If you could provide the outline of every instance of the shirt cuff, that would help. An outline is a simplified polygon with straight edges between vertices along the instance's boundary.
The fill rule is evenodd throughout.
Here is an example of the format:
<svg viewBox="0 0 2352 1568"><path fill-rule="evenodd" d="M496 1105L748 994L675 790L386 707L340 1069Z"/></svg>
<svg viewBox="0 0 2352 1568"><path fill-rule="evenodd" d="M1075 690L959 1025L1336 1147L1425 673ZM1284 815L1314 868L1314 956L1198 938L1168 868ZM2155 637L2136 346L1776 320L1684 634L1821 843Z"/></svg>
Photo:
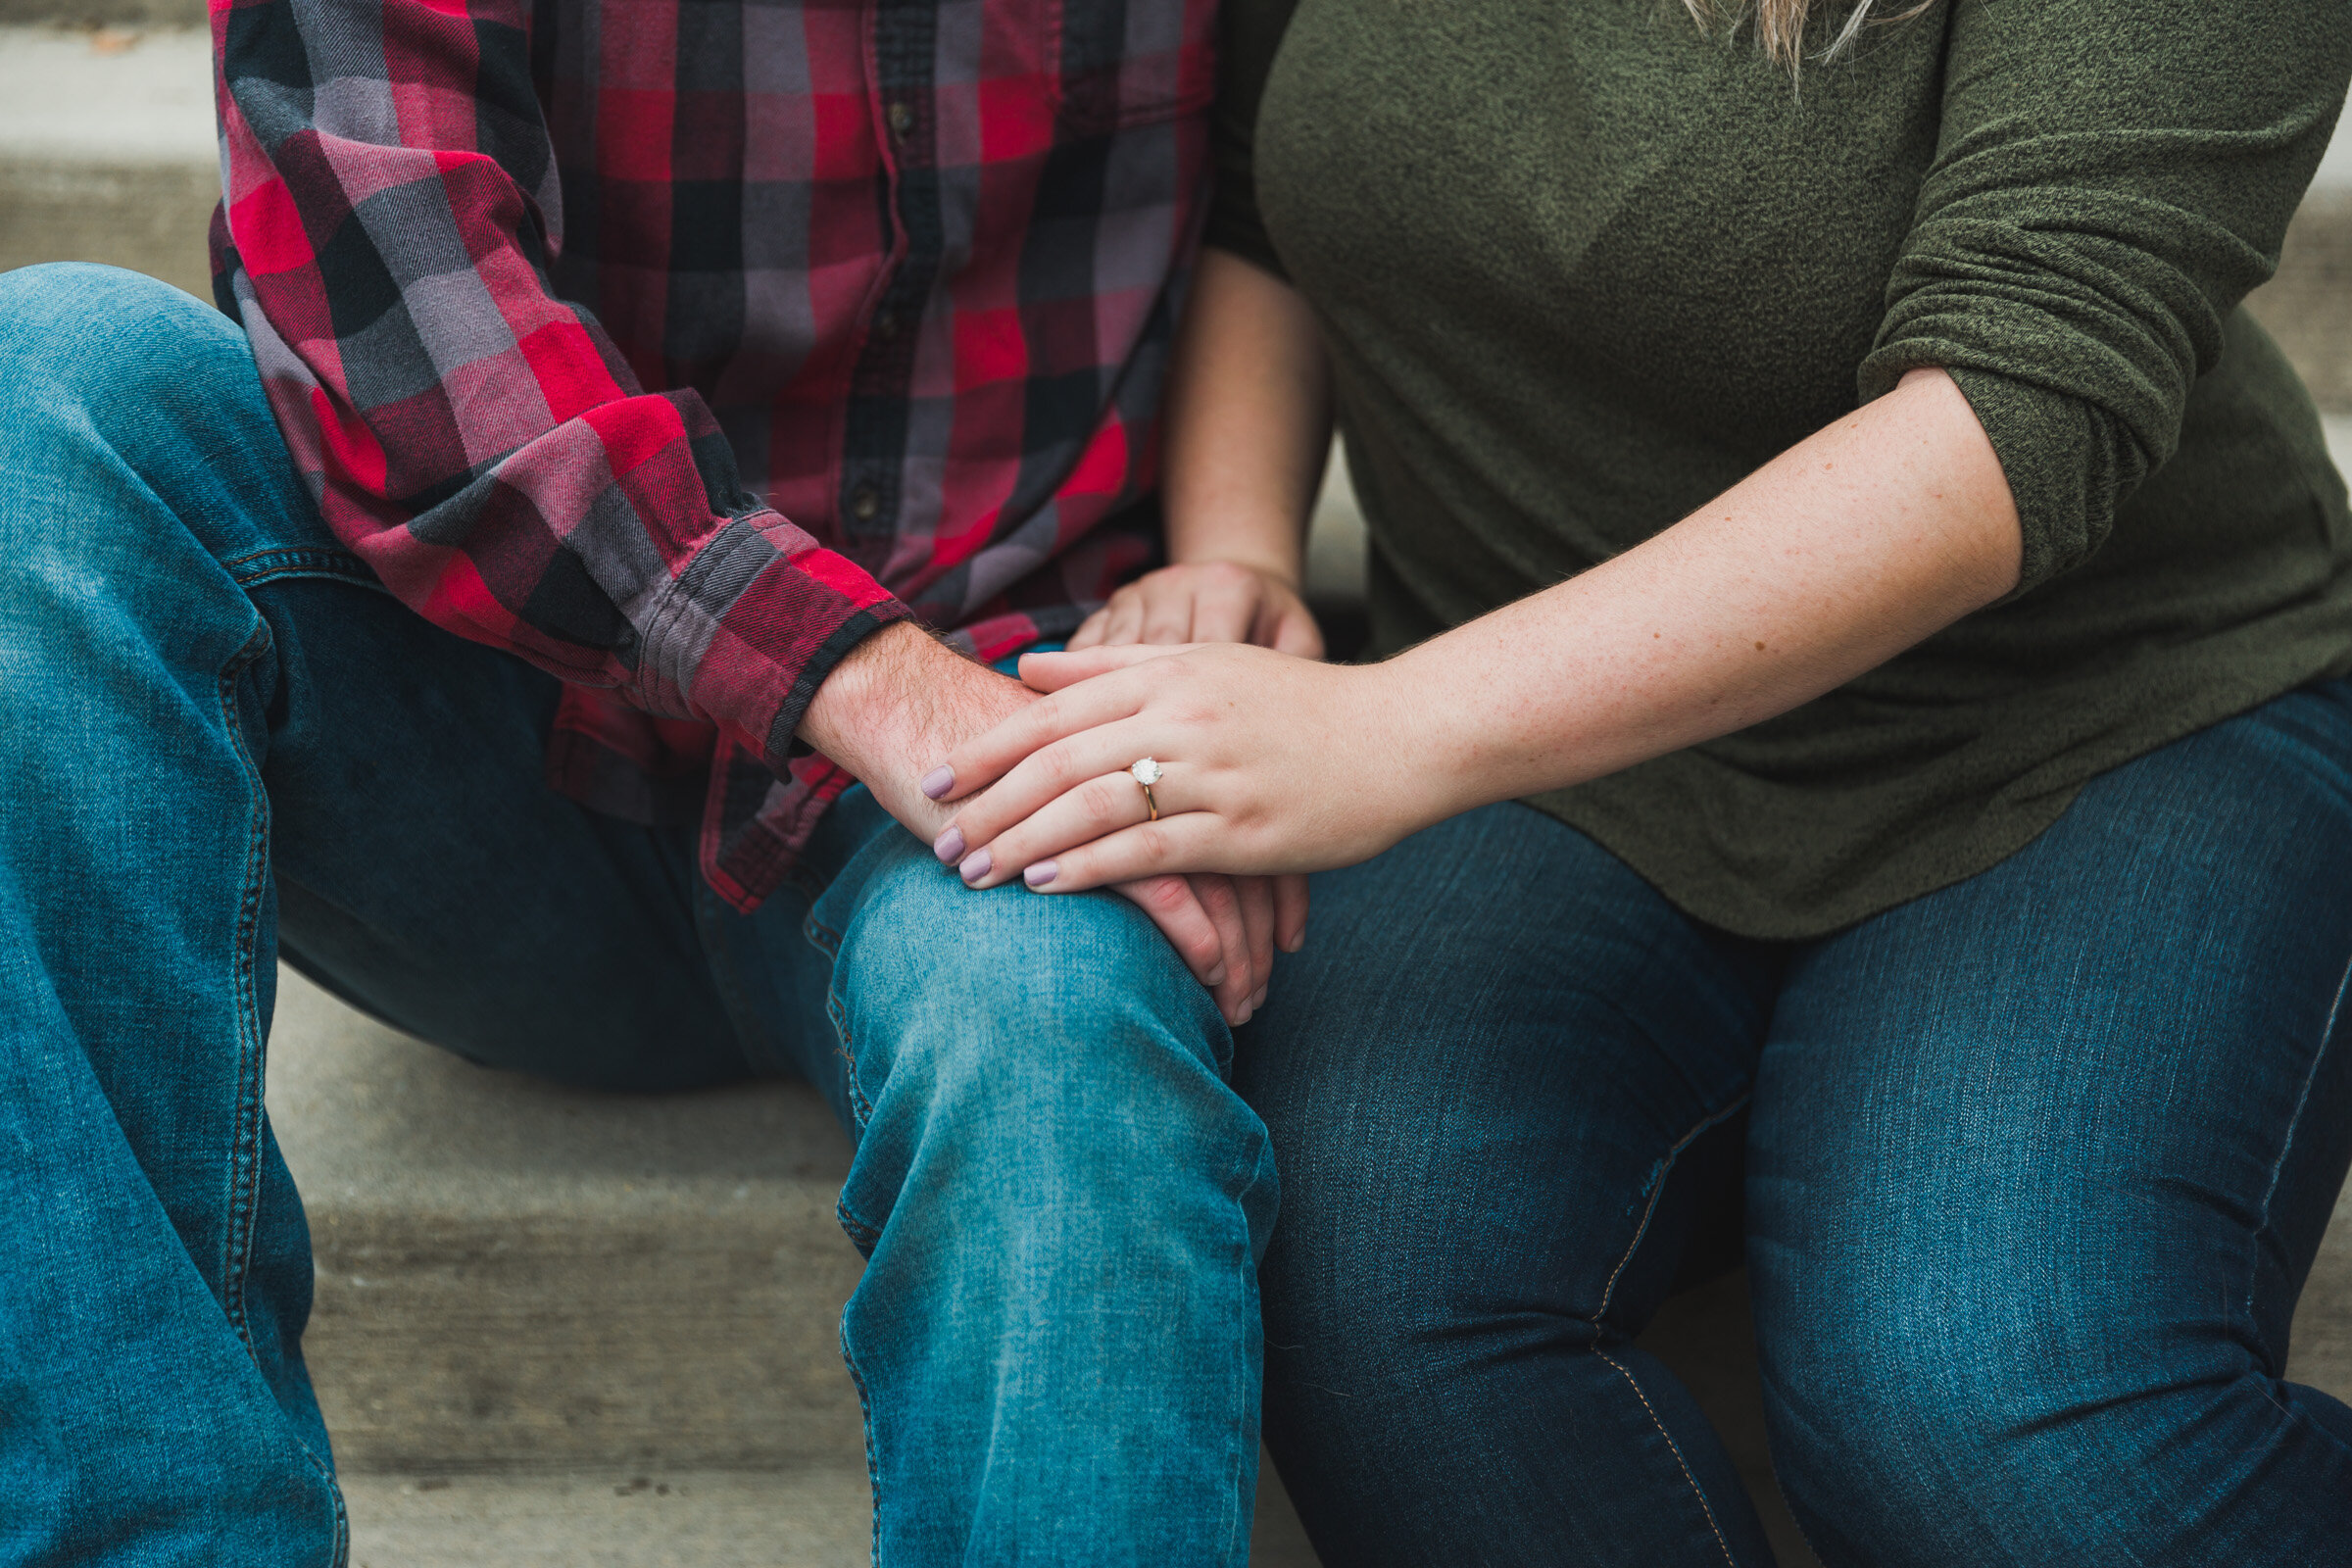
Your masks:
<svg viewBox="0 0 2352 1568"><path fill-rule="evenodd" d="M713 720L781 775L795 752L794 733L822 681L860 641L890 623L914 618L913 612L849 558L818 545L811 536L770 510L729 519L674 579L654 614L648 616L633 697L657 712L681 710Z"/></svg>
<svg viewBox="0 0 2352 1568"><path fill-rule="evenodd" d="M2119 444L2127 439L2116 421L2081 397L1994 369L1963 363L1970 356L1951 345L1907 344L1885 347L1865 361L1860 389L1865 402L1890 389L1907 369L1941 367L1968 401L2001 465L2018 514L2022 546L2020 582L2007 598L2014 599L2082 563L2099 548L2112 528L2118 505L2139 474L2137 465L2128 469Z"/></svg>

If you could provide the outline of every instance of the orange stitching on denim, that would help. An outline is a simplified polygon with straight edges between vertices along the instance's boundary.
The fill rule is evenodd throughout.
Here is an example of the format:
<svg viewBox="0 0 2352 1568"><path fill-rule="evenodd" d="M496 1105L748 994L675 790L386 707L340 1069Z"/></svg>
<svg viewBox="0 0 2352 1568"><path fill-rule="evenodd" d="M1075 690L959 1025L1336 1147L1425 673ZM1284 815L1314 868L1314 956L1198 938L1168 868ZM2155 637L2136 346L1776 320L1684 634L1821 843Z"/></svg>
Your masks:
<svg viewBox="0 0 2352 1568"><path fill-rule="evenodd" d="M2262 1235L2273 1226L2273 1203L2301 1128L2313 1087L2327 1061L2347 998L2352 996L2352 958L2348 958L2296 1102L2284 1139L2274 1161L2260 1207L2260 1221L2249 1233L2248 1274L2244 1304L2247 1329L2262 1348L2266 1360L2277 1361L2267 1338L2261 1333L2261 1320L2253 1298L2259 1281Z"/></svg>
<svg viewBox="0 0 2352 1568"><path fill-rule="evenodd" d="M260 1009L256 951L270 874L270 800L259 766L246 740L237 710L236 689L246 672L273 649L270 624L257 613L254 632L220 671L219 690L223 726L246 774L252 804L246 871L237 923L232 967L238 1027L237 1085L231 1143L229 1198L221 1256L221 1289L225 1315L258 1369L262 1360L253 1341L245 1299L261 1199L264 1139L267 1135L266 1090L268 1039Z"/></svg>
<svg viewBox="0 0 2352 1568"><path fill-rule="evenodd" d="M1637 1395L1659 1434L1666 1442L1693 1494L1730 1568L1738 1566L1712 1509L1671 1434L1667 1431L1639 1383L1625 1367L1596 1347L1593 1353L1620 1374Z"/></svg>
<svg viewBox="0 0 2352 1568"><path fill-rule="evenodd" d="M1738 1112L1752 1097L1743 1093L1727 1106L1703 1119L1670 1149L1662 1161L1641 1220L1628 1247L1610 1275L1596 1309L1590 1320L1597 1330L1606 1313L1617 1282L1643 1241L1665 1187L1682 1152L1701 1135Z"/></svg>

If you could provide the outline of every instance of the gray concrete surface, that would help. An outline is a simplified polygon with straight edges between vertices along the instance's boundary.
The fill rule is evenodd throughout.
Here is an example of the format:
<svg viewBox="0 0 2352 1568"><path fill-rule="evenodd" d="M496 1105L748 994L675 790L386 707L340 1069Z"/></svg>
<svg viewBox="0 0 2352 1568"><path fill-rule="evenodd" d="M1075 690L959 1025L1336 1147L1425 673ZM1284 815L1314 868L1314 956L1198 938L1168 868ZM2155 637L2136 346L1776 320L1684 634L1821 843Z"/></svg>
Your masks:
<svg viewBox="0 0 2352 1568"><path fill-rule="evenodd" d="M0 27L0 270L40 261L99 261L146 272L203 297L211 297L205 232L220 189L206 32L195 30L85 32L34 27ZM21 0L0 0L0 21L11 16L5 8Z"/></svg>
<svg viewBox="0 0 2352 1568"><path fill-rule="evenodd" d="M105 27L196 29L207 25L206 0L0 0L0 24L47 26L77 30L90 30Z"/></svg>
<svg viewBox="0 0 2352 1568"><path fill-rule="evenodd" d="M860 1266L833 1217L848 1149L819 1100L797 1086L642 1099L572 1092L480 1069L401 1037L342 1007L285 971L268 1090L274 1129L307 1202L317 1262L317 1299L308 1351L342 1462L361 1469L652 1462L724 1467L854 1462L863 1450L858 1401L839 1360L836 1322Z"/></svg>
<svg viewBox="0 0 2352 1568"><path fill-rule="evenodd" d="M553 1475L345 1476L344 1489L351 1517L351 1568L864 1568L870 1560L869 1490L862 1468L817 1468L766 1474L622 1467ZM1262 1506L1250 1545L1253 1568L1314 1568L1315 1559L1294 1518Z"/></svg>
<svg viewBox="0 0 2352 1568"><path fill-rule="evenodd" d="M350 1568L863 1568L870 1562L867 1478L862 1469L821 1468L763 1474L618 1467L557 1475L424 1477L345 1475L343 1483L351 1525Z"/></svg>

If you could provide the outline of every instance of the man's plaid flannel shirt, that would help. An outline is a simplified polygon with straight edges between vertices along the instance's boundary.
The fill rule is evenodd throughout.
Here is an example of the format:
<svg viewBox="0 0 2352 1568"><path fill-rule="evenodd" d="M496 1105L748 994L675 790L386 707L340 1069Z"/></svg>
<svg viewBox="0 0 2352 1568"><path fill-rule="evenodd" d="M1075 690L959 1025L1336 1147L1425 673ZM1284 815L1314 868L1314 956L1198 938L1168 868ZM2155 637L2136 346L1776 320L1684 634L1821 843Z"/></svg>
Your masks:
<svg viewBox="0 0 2352 1568"><path fill-rule="evenodd" d="M746 909L773 888L847 775L793 746L793 729L830 667L878 625L912 614L988 660L1069 628L1152 554L1157 387L1204 201L1214 0L213 0L225 195L212 231L219 298L249 331L271 407L329 526L403 601L447 630L514 652L568 682L549 754L550 782L600 808L650 822L700 811L704 874Z"/></svg>

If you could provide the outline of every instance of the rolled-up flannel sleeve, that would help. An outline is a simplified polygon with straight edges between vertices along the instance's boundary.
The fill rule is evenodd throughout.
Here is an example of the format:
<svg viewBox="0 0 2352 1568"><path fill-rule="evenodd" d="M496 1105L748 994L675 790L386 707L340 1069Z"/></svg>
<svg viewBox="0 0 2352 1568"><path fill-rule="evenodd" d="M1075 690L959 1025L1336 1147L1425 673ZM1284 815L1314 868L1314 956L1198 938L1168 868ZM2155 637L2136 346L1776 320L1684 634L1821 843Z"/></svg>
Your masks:
<svg viewBox="0 0 2352 1568"><path fill-rule="evenodd" d="M2004 466L2023 525L2026 589L2084 561L2112 531L2119 506L2176 448L2191 384L2218 362L2224 318L2275 269L2284 230L2325 150L2352 73L2352 0L2280 0L2255 7L2174 0L1952 0L1951 34L1937 152L1889 282L1884 322L1859 377L1862 398L1878 397L1912 368L1942 367L1969 399Z"/></svg>
<svg viewBox="0 0 2352 1568"><path fill-rule="evenodd" d="M711 721L781 769L802 712L828 669L865 634L909 612L860 567L740 491L729 447L698 394L646 391L589 312L554 297L548 265L563 243L558 176L531 73L530 8L521 0L394 0L359 7L328 0L215 0L216 85L224 141L224 302L245 324L278 423L331 528L401 600L445 629L514 653L568 681L610 688L645 710ZM655 137L646 177L666 178Z"/></svg>

